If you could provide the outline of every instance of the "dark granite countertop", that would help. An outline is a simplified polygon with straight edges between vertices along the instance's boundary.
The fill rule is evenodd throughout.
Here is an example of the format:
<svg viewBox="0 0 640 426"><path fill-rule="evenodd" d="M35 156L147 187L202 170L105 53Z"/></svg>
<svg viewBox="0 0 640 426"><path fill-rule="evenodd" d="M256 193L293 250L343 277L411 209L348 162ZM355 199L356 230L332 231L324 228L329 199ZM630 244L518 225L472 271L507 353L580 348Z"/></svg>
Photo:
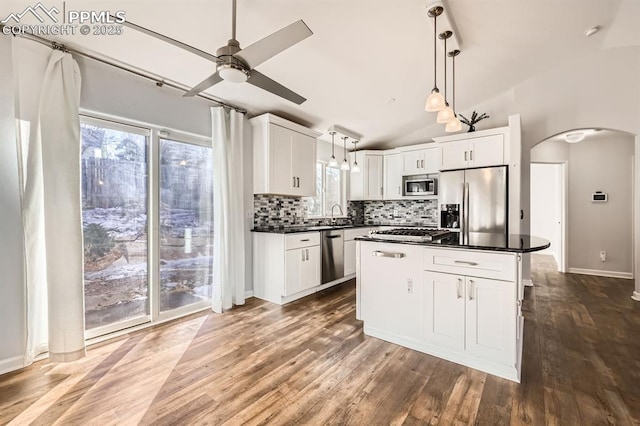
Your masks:
<svg viewBox="0 0 640 426"><path fill-rule="evenodd" d="M510 234L508 238L501 234L483 233L474 233L469 236L469 241L466 243L459 242L459 233L452 233L452 234L438 241L426 242L404 241L379 239L367 236L363 237L357 237L356 240L377 242L419 245L448 248L456 248L480 250L522 253L528 253L543 250L550 246L550 241L539 237L523 234Z"/></svg>
<svg viewBox="0 0 640 426"><path fill-rule="evenodd" d="M436 225L427 225L415 222L411 223L383 222L377 222L375 223L356 224L334 225L291 225L279 227L255 227L250 231L254 232L287 234L319 231L337 229L347 229L369 227L383 226L406 227L436 228Z"/></svg>

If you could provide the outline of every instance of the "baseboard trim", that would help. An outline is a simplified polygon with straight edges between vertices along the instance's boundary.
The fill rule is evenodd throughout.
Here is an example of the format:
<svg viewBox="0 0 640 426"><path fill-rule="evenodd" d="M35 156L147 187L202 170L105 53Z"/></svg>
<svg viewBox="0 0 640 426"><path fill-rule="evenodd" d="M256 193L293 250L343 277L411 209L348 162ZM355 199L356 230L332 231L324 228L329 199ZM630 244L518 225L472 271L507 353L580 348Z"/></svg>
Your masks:
<svg viewBox="0 0 640 426"><path fill-rule="evenodd" d="M0 360L0 375L3 374L20 369L24 367L24 356L18 356L2 360Z"/></svg>
<svg viewBox="0 0 640 426"><path fill-rule="evenodd" d="M609 271L588 269L578 268L568 268L568 272L570 273L588 275L615 278L629 279L633 279L633 274L627 272Z"/></svg>
<svg viewBox="0 0 640 426"><path fill-rule="evenodd" d="M640 302L640 292L634 291L632 296L631 297L633 300L638 301Z"/></svg>
<svg viewBox="0 0 640 426"><path fill-rule="evenodd" d="M253 290L248 290L250 291L245 291L245 299L251 298L254 297L254 293Z"/></svg>
<svg viewBox="0 0 640 426"><path fill-rule="evenodd" d="M532 280L530 279L524 279L522 280L525 287L533 287L534 285Z"/></svg>

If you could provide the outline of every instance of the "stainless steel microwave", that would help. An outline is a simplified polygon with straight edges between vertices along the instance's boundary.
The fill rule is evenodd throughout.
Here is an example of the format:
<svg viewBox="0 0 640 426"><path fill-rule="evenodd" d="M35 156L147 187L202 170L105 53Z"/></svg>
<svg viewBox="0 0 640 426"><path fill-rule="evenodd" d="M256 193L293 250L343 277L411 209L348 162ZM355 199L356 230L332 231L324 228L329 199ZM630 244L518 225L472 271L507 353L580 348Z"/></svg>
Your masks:
<svg viewBox="0 0 640 426"><path fill-rule="evenodd" d="M428 177L427 175L415 175L411 176L403 176L403 196L420 196L437 195L437 179Z"/></svg>

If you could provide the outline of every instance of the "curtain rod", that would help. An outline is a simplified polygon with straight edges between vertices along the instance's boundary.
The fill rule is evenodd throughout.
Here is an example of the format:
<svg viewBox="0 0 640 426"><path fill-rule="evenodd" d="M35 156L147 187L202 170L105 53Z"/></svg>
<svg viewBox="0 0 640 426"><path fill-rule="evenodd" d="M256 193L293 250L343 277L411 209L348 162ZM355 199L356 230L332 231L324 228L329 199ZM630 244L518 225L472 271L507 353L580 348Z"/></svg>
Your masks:
<svg viewBox="0 0 640 426"><path fill-rule="evenodd" d="M185 92L190 90L181 84L161 78L159 79L150 74L109 61L74 48L69 47L63 44L32 34L23 32L19 35L15 35L47 46L55 50L60 50L66 53L72 53L119 69L149 80L154 81L158 87L167 86ZM247 111L241 108L223 102L205 94L200 93L195 96L217 104L221 106L227 107L241 113L247 113ZM6 25L0 24L0 34Z"/></svg>

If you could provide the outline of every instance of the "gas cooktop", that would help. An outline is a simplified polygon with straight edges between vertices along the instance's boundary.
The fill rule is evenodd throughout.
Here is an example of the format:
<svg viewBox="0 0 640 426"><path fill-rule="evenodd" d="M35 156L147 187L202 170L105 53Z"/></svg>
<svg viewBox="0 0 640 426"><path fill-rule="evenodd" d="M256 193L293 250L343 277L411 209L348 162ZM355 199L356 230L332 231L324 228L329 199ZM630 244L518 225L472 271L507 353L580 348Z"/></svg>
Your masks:
<svg viewBox="0 0 640 426"><path fill-rule="evenodd" d="M428 228L396 228L396 229L376 231L370 232L370 237L378 239L408 241L437 241L451 234L451 232L447 230Z"/></svg>

